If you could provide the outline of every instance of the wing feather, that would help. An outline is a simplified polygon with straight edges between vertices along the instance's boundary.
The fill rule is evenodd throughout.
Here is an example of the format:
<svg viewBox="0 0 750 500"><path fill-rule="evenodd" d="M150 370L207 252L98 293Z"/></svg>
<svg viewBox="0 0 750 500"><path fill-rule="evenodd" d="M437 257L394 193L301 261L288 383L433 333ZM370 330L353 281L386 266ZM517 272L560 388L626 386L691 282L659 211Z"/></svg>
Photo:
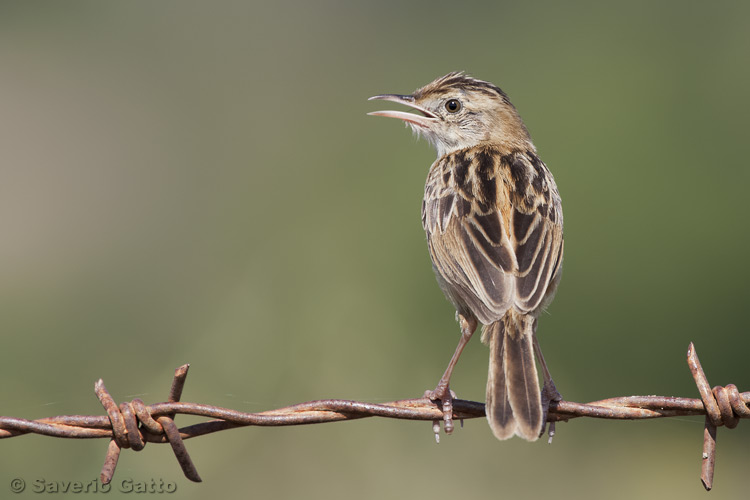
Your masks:
<svg viewBox="0 0 750 500"><path fill-rule="evenodd" d="M422 220L428 239L430 253L441 287L460 312L472 312L484 325L499 320L512 305L525 313L537 309L543 301L551 283L555 284L562 257L562 215L559 195L550 173L533 151L520 152L504 156L494 149L479 147L460 151L437 160L430 170L422 212Z"/></svg>

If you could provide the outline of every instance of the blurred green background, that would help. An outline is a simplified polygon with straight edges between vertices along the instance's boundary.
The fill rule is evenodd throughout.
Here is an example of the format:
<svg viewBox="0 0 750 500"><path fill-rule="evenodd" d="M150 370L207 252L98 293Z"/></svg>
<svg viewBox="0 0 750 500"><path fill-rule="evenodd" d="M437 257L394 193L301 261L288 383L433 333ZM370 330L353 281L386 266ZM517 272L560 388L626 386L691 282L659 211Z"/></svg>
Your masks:
<svg viewBox="0 0 750 500"><path fill-rule="evenodd" d="M750 389L745 318L750 273L743 264L750 238L747 221L750 10L748 2L369 2L93 1L0 2L0 378L0 414L28 418L65 414L102 414L92 384L101 376L116 400L164 401L175 366L192 363L183 399L253 412L319 398L347 398L379 402L418 396L435 385L459 337L452 310L434 282L419 217L424 178L435 153L396 122L365 116L381 105L365 100L378 92L406 93L448 71L463 70L498 84L512 97L561 190L565 212L565 272L556 300L540 323L539 337L558 387L567 399L580 402L638 393L698 397L684 358L689 341L694 341L711 383ZM506 497L706 498L699 481L702 420L686 418L639 422L579 420L560 425L554 444L495 441L484 421L474 420L435 446L429 423L375 420L296 428L245 428L187 442L204 483L196 486L183 478L166 445L122 454L115 479L175 481L181 497L236 496L283 498ZM98 476L107 443L26 436L0 442L0 492L12 478L88 481ZM750 461L746 423L734 431L720 430L714 498L741 498ZM488 350L475 338L460 361L452 386L462 398L483 400Z"/></svg>

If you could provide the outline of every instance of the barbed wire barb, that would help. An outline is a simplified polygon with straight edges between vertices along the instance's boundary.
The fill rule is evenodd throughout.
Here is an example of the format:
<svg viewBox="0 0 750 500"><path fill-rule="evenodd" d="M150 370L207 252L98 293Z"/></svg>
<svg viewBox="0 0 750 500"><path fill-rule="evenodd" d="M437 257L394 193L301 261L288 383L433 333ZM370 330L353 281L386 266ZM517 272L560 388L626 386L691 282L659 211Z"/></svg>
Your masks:
<svg viewBox="0 0 750 500"><path fill-rule="evenodd" d="M108 438L109 442L100 477L102 483L107 484L112 481L122 448L141 451L148 442L169 443L186 478L195 482L202 481L184 444L184 440L225 430L247 426L274 426L303 425L375 417L428 421L438 430L443 412L434 402L426 398L407 399L378 404L358 401L332 399L312 401L258 413L249 413L208 405L180 401L189 368L187 364L176 369L171 388L166 402L147 405L139 398L117 405L100 378L95 385L95 393L107 414L103 416L69 415L30 420L12 417L0 417L0 440L30 433L73 439ZM701 477L702 485L708 490L712 489L716 454L717 427L735 428L741 418L750 418L750 392L740 393L735 385L710 387L692 342L688 348L687 361L701 399L677 397L649 396L616 397L584 404L562 400L550 403L547 421L553 423L581 417L628 420L697 415L705 415ZM454 420L485 417L484 403L455 399L453 403ZM178 428L174 420L179 413L205 417L212 420Z"/></svg>

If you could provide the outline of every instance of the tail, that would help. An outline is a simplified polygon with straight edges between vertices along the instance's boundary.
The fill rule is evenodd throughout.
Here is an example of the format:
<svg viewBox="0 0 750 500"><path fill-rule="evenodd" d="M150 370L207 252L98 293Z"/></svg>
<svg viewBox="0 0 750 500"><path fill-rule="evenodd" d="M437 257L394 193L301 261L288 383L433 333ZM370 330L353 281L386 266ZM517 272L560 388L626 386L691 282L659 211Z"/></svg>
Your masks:
<svg viewBox="0 0 750 500"><path fill-rule="evenodd" d="M532 342L534 318L515 311L511 309L498 321L484 327L482 340L490 344L490 357L486 399L486 415L494 435L501 441L516 435L530 441L537 440L542 429L542 404Z"/></svg>

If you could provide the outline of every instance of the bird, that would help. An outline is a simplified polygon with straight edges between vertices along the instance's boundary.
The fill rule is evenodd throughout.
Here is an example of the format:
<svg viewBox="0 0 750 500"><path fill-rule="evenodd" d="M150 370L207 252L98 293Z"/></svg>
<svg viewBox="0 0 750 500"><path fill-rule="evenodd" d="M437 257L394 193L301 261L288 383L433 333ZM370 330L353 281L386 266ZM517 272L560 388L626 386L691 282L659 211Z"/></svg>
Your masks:
<svg viewBox="0 0 750 500"><path fill-rule="evenodd" d="M434 390L424 393L433 401L440 402L444 432L450 434L453 430L453 401L456 396L450 388L450 378L462 351L480 324L482 328L481 342L490 346L485 412L492 432L500 440L518 436L531 442L543 435L550 402L562 399L553 382L536 338L537 318L553 300L561 275L563 252L563 215L560 195L552 174L539 157L526 126L505 92L492 83L475 78L463 72L450 72L407 95L381 94L368 98L403 104L412 111L374 111L368 115L400 119L436 148L437 157L427 175L421 214L433 268L438 284L455 309L461 333L460 341L444 373ZM540 390L534 353L543 371L544 387ZM555 431L551 423L549 431L550 440Z"/></svg>

